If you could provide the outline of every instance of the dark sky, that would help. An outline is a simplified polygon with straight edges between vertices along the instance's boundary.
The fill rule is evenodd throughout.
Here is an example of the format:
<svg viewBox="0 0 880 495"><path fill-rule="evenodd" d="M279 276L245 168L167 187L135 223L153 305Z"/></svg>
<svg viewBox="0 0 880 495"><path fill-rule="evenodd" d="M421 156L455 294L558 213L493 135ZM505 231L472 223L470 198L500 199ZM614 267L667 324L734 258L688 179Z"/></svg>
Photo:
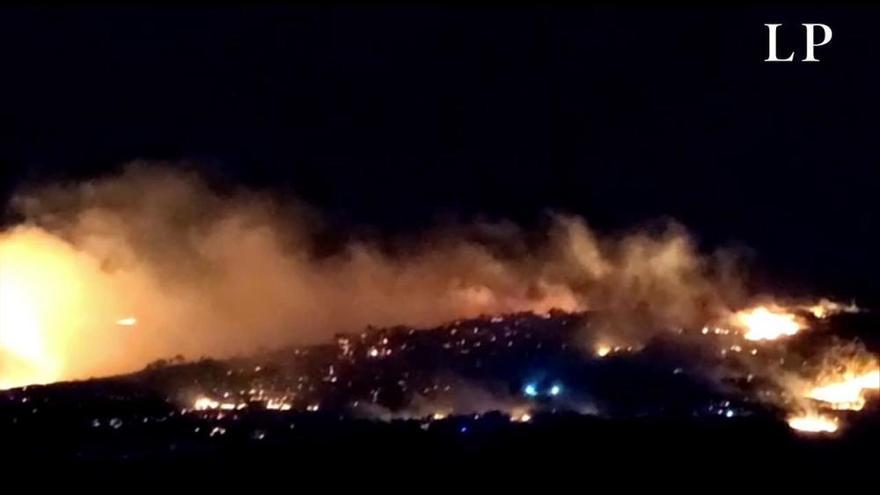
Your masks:
<svg viewBox="0 0 880 495"><path fill-rule="evenodd" d="M134 158L188 159L225 180L290 191L345 221L395 231L424 226L439 218L480 215L531 223L549 208L581 214L600 229L619 230L670 215L688 226L706 248L738 242L756 250L758 271L778 280L864 298L876 296L880 239L877 229L880 39L875 26L880 9L856 8L825 9L815 7L760 9L561 8L461 9L445 8L209 9L0 10L0 183L4 197L19 183L88 176L112 170ZM802 22L822 22L833 27L833 42L817 51L821 63L768 64L761 61L767 56L765 22L782 22L781 45L803 52Z"/></svg>

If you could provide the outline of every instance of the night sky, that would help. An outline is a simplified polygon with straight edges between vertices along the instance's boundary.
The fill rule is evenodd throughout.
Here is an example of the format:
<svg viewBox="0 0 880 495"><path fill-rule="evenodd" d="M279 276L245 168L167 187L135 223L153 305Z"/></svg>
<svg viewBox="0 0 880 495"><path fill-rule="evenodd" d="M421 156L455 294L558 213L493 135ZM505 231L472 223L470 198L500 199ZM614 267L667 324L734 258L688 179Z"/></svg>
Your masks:
<svg viewBox="0 0 880 495"><path fill-rule="evenodd" d="M876 277L880 275L878 222L880 39L875 26L880 9L758 8L741 9L599 8L275 8L267 9L65 9L0 11L0 185L4 201L19 184L96 176L135 158L187 160L217 180L271 189L300 197L324 210L332 221L398 233L425 227L441 219L506 218L532 226L550 209L579 214L600 230L617 232L670 216L687 226L706 250L727 244L753 249L757 278L785 289L804 288L877 302ZM821 63L766 64L766 22L783 23L780 52L803 51L802 21L831 25L834 41L816 50Z"/></svg>

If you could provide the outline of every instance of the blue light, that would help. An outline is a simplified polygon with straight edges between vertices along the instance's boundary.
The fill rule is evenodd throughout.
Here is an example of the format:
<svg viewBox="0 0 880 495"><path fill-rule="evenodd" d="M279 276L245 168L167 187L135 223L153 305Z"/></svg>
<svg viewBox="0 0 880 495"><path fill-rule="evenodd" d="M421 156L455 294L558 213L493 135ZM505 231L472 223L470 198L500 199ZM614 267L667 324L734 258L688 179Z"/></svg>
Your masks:
<svg viewBox="0 0 880 495"><path fill-rule="evenodd" d="M560 394L561 392L561 387L558 385L553 385L550 390L550 394L553 396L556 396Z"/></svg>
<svg viewBox="0 0 880 495"><path fill-rule="evenodd" d="M462 433L466 433L468 430L469 429L465 426L462 426L459 431Z"/></svg>
<svg viewBox="0 0 880 495"><path fill-rule="evenodd" d="M533 384L528 384L524 389L524 393L528 396L532 397L536 396L538 392L537 391L536 386Z"/></svg>

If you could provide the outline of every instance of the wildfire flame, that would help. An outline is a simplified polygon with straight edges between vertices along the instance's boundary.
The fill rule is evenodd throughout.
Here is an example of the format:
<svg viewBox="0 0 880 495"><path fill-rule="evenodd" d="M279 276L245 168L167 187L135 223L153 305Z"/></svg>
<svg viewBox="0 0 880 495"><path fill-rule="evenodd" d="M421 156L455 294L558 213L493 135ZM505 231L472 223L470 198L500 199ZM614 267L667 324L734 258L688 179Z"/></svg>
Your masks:
<svg viewBox="0 0 880 495"><path fill-rule="evenodd" d="M857 375L848 373L837 381L813 388L807 393L807 397L812 399L830 404L832 408L842 410L861 410L866 403L865 392L869 390L880 390L880 370L876 370Z"/></svg>
<svg viewBox="0 0 880 495"><path fill-rule="evenodd" d="M745 339L752 341L774 340L784 337L794 335L804 328L804 327L795 314L779 309L762 306L739 311L732 316L733 325L743 330Z"/></svg>
<svg viewBox="0 0 880 495"><path fill-rule="evenodd" d="M803 309L809 312L816 318L823 319L839 313L857 313L861 310L853 303L849 304L844 304L836 302L823 298L816 303L811 305L804 306Z"/></svg>
<svg viewBox="0 0 880 495"><path fill-rule="evenodd" d="M0 238L0 375L4 389L34 383L47 383L58 379L62 376L63 364L59 357L58 346L63 345L64 331L49 333L48 328L66 329L75 323L70 310L76 301L79 288L74 269L65 257L52 249L40 250L26 239Z"/></svg>
<svg viewBox="0 0 880 495"><path fill-rule="evenodd" d="M21 227L0 233L0 389L89 376L96 371L105 373L120 370L121 353L105 352L133 342L136 336L116 331L116 326L134 327L138 321L132 316L119 317L130 303L124 286L111 284L97 260L76 250L68 243L39 229Z"/></svg>
<svg viewBox="0 0 880 495"><path fill-rule="evenodd" d="M194 402L193 407L195 410L200 411L216 409L220 407L220 402L207 397L198 397Z"/></svg>
<svg viewBox="0 0 880 495"><path fill-rule="evenodd" d="M795 430L808 433L833 433L837 431L839 427L837 419L831 417L813 413L808 413L799 415L788 417L788 425Z"/></svg>

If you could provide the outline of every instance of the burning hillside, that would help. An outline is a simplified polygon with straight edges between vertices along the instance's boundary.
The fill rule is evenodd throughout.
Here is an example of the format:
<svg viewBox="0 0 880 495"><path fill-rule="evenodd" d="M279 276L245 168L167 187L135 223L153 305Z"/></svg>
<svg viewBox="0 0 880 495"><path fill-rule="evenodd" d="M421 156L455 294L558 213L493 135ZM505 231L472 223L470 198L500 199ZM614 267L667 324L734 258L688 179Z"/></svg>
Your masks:
<svg viewBox="0 0 880 495"><path fill-rule="evenodd" d="M880 386L877 357L856 340L836 337L835 317L859 311L856 305L762 297L749 294L731 253L700 254L684 230L675 225L618 236L598 236L579 218L558 216L537 236L503 223L439 229L420 238L392 242L348 237L330 248L320 245L321 226L305 208L291 208L270 197L251 192L218 192L194 175L138 163L119 176L78 184L54 186L19 195L14 203L25 219L0 233L0 388L130 372L167 356L252 356L296 345L297 352L278 367L252 359L245 377L234 366L163 386L157 390L186 412L235 414L256 404L271 411L315 411L326 408L374 418L444 417L500 411L524 423L543 411L563 410L602 415L668 414L671 410L728 417L768 413L807 433L844 430L848 415L865 408ZM391 328L398 329L338 338L337 348L329 347L335 333L351 334L369 326ZM268 369L279 369L270 386L262 382ZM165 376L166 370L153 370L145 376Z"/></svg>
<svg viewBox="0 0 880 495"><path fill-rule="evenodd" d="M446 418L497 413L515 422L528 422L544 413L565 412L608 418L665 417L692 417L699 421L727 421L745 418L776 418L803 432L834 432L846 425L877 394L877 358L856 344L828 346L834 329L833 318L810 330L830 334L796 337L786 342L748 344L744 336L735 337L740 344L730 344L731 334L719 327L657 335L636 347L620 348L606 354L587 353L597 319L590 314L554 313L542 316L527 313L463 320L428 329L399 326L336 336L334 345L302 346L223 361L210 360L188 363L181 358L158 361L136 374L109 380L164 399L169 410L192 415L233 428L238 417L257 411L293 414L323 412L352 418L442 421ZM26 418L32 405L65 408L51 392L68 386L29 388L10 391L6 396ZM112 409L93 413L100 424L120 414Z"/></svg>

